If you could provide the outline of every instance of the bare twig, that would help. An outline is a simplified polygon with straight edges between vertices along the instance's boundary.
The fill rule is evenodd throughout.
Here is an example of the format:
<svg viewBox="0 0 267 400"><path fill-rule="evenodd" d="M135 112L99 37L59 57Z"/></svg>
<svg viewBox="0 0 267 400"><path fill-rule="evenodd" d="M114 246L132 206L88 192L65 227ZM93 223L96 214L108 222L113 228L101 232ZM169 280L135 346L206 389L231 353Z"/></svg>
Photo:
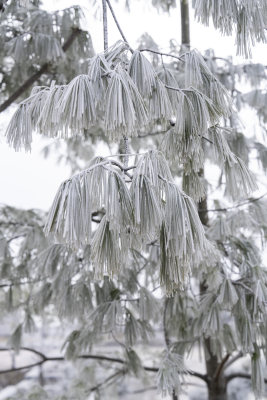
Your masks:
<svg viewBox="0 0 267 400"><path fill-rule="evenodd" d="M157 390L157 386L151 386L149 387L144 388L140 389L139 389L132 391L128 391L125 393L130 394L138 394L143 393L147 391L153 391Z"/></svg>
<svg viewBox="0 0 267 400"><path fill-rule="evenodd" d="M169 131L169 129L165 130L159 131L148 133L143 134L145 135L140 134L139 133L138 138L144 138L150 136L154 136L165 133Z"/></svg>
<svg viewBox="0 0 267 400"><path fill-rule="evenodd" d="M139 389L132 391L128 391L125 393L130 394L138 394L143 393L147 391L156 391L158 389L157 386L151 386L147 387L144 388L140 389ZM192 382L181 382L181 385L199 387L199 388L203 388L203 385Z"/></svg>
<svg viewBox="0 0 267 400"><path fill-rule="evenodd" d="M123 136L124 146L124 150L125 154L128 154L129 152L129 145L128 138L125 136ZM127 171L129 160L129 156L124 156L124 170L126 169Z"/></svg>
<svg viewBox="0 0 267 400"><path fill-rule="evenodd" d="M95 164L88 168L80 172L65 180L63 183L66 183L72 180L73 178L78 177L85 173L87 173L97 167L101 167L100 166L106 169L109 169L106 167L110 164L112 164L120 168L129 178L130 179L132 179L132 176L127 172L129 169L133 169L135 167L130 167L124 168L123 164L122 164L118 161L105 159L105 160L100 162L100 163ZM104 157L107 158L109 157Z"/></svg>
<svg viewBox="0 0 267 400"><path fill-rule="evenodd" d="M174 91L183 92L185 89L178 88L167 85L165 85L166 88Z"/></svg>
<svg viewBox="0 0 267 400"><path fill-rule="evenodd" d="M212 144L214 144L214 142L208 138L202 135L199 135L202 139L207 141L208 142Z"/></svg>
<svg viewBox="0 0 267 400"><path fill-rule="evenodd" d="M222 371L223 371L223 370L225 366L225 364L228 360L230 356L230 354L227 354L222 360L220 364L219 364L217 369L215 373L215 378L214 376L215 381L218 381Z"/></svg>
<svg viewBox="0 0 267 400"><path fill-rule="evenodd" d="M127 43L129 45L129 43L126 38L120 26L113 9L111 5L110 0L106 0L106 4L107 3L113 18L116 25L125 43ZM129 48L132 53L134 52L132 48L129 46Z"/></svg>
<svg viewBox="0 0 267 400"><path fill-rule="evenodd" d="M43 364L46 362L52 362L56 361L61 362L66 360L63 356L53 357L48 357L43 353L31 348L27 347L22 347L19 349L31 352L39 356L41 360L21 367L13 368L2 370L0 370L0 374L3 374L32 368ZM89 354L87 355L83 355L77 356L77 359L91 359L99 361L105 361L122 364L126 364L125 360L118 358L101 355L94 354ZM207 382L207 376L190 370L186 373ZM155 367L143 366L143 369L149 372L158 372L159 368ZM5 348L1 347L0 351L12 351L12 348Z"/></svg>
<svg viewBox="0 0 267 400"><path fill-rule="evenodd" d="M39 279L34 280L18 281L7 283L0 284L0 288L9 287L24 285L29 284L33 284L38 283L48 278L47 276L46 276Z"/></svg>
<svg viewBox="0 0 267 400"><path fill-rule="evenodd" d="M20 233L22 234L18 234L14 236L13 236L7 240L7 243L10 243L12 241L25 236L28 234L26 233Z"/></svg>
<svg viewBox="0 0 267 400"><path fill-rule="evenodd" d="M117 371L109 376L103 381L89 389L88 393L90 393L96 391L102 387L108 384L112 384L114 379L117 378L118 378L122 375L125 374L126 370L125 369L121 369Z"/></svg>
<svg viewBox="0 0 267 400"><path fill-rule="evenodd" d="M108 35L107 18L107 5L106 0L102 0L102 4L103 18L103 33L104 47L104 51L107 51L108 49Z"/></svg>
<svg viewBox="0 0 267 400"><path fill-rule="evenodd" d="M115 23L125 43L126 42L128 44L129 48L132 53L134 52L132 48L130 47L128 42L120 26L113 9L109 0L102 0L105 1L109 8ZM128 154L129 150L128 139L126 136L123 136L124 144L124 150L125 154ZM126 155L124 158L124 167L126 168L128 167L129 157Z"/></svg>
<svg viewBox="0 0 267 400"><path fill-rule="evenodd" d="M182 57L176 56L172 54L160 52L155 50L149 49L145 48L147 49L141 49L140 52L149 52L160 55L161 56L165 56L174 58L180 61L184 61Z"/></svg>
<svg viewBox="0 0 267 400"><path fill-rule="evenodd" d="M226 382L228 383L232 380L238 378L246 379L251 380L251 378L252 378L250 374L242 373L235 373L231 374L227 376L226 377ZM264 382L267 383L267 379L265 377Z"/></svg>
<svg viewBox="0 0 267 400"><path fill-rule="evenodd" d="M108 163L110 163L116 166L121 169L122 172L131 180L132 180L133 176L130 174L128 172L129 169L132 169L132 167L128 168L127 164L126 166L125 166L119 163L118 161L113 160ZM103 168L106 168L105 164L104 166L103 164Z"/></svg>
<svg viewBox="0 0 267 400"><path fill-rule="evenodd" d="M215 212L225 212L229 210L244 206L245 205L247 205L251 203L256 202L260 200L266 196L267 196L267 192L262 195L256 198L252 198L237 204L233 206L223 208L209 209L201 209L198 211Z"/></svg>
<svg viewBox="0 0 267 400"><path fill-rule="evenodd" d="M244 355L242 351L241 351L231 359L225 364L225 369L232 365L234 362L243 357L243 355Z"/></svg>
<svg viewBox="0 0 267 400"><path fill-rule="evenodd" d="M169 349L171 345L171 343L167 326L167 310L170 299L167 297L165 297L164 305L163 318L163 324L164 338L167 349ZM174 400L178 400L177 393L176 395L175 389L173 389L172 394L172 399Z"/></svg>
<svg viewBox="0 0 267 400"><path fill-rule="evenodd" d="M238 285L242 287L249 292L253 294L254 294L253 290L243 283L244 282L238 281L232 281L233 286L234 285Z"/></svg>
<svg viewBox="0 0 267 400"><path fill-rule="evenodd" d="M166 346L169 350L170 345L171 347L171 342L169 337L169 333L167 327L167 310L169 303L170 299L167 297L166 296L164 303L163 320L163 322L164 338Z"/></svg>

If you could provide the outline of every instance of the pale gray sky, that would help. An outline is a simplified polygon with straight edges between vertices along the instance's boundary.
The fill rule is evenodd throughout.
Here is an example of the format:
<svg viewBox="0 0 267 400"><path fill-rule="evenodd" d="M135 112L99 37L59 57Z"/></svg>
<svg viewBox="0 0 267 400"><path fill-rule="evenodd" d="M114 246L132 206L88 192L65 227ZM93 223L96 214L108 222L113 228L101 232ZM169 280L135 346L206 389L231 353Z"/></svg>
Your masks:
<svg viewBox="0 0 267 400"><path fill-rule="evenodd" d="M39 136L35 137L31 153L17 153L8 147L3 136L7 123L15 109L15 106L0 115L0 203L26 208L41 208L47 210L51 204L57 189L61 182L69 177L69 169L63 165L56 165L54 157L45 160L40 153L43 145L52 141L47 139L44 144ZM126 12L122 1L112 2L122 28L130 44L134 47L142 33L148 32L164 51L168 48L169 39L173 38L180 42L180 32L179 9L172 10L170 15L157 12L148 1L140 0L131 0L131 13ZM235 56L236 50L234 44L234 38L223 37L212 28L206 28L194 21L191 14L191 33L192 47L196 47L202 52L209 48L216 48L216 54L224 57L229 56ZM92 6L93 0L78 0L74 2L70 0L44 0L43 5L50 10L61 9L76 4L83 6L85 14L84 26L90 31L96 51L101 52L103 44L100 7L101 1L96 1L99 6ZM267 57L266 46L258 45L253 49L253 62L267 63ZM109 43L113 44L120 36L109 14ZM235 60L242 62L243 58L239 57Z"/></svg>

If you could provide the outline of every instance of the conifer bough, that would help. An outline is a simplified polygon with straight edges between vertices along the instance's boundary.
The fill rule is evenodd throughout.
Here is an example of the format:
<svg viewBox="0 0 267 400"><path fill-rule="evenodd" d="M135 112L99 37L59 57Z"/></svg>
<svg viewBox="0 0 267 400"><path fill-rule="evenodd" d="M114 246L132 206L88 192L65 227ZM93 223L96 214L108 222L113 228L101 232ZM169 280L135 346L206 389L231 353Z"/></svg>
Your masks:
<svg viewBox="0 0 267 400"><path fill-rule="evenodd" d="M77 318L78 322L64 343L65 359L98 359L123 364L122 370L112 372L102 383L92 385L90 391L103 390L129 373L139 377L147 371L157 372L157 384L162 393L176 400L190 376L201 379L207 387L210 400L227 399L227 384L237 378L250 378L255 396L260 397L264 391L263 359L266 355L266 329L267 273L260 256L260 242L250 238L258 234L265 240L267 226L266 203L263 195L247 199L257 187L256 179L248 167L250 149L253 145L262 169L266 172L266 147L259 139L248 142L241 130L235 111L245 104L254 107L262 122L266 122L266 96L260 87L243 96L235 89L236 77L243 74L248 77L252 87L267 81L265 69L251 64L236 66L228 60L218 60L211 51L203 57L198 51L189 49L190 34L183 35L183 45L187 45L186 53L162 53L147 35L147 45L135 50L128 43L115 15L111 2L103 0L103 23L104 51L88 59L88 70L63 83L35 87L29 96L20 103L7 129L7 141L17 150L31 150L32 134L64 138L70 147L80 139L83 146L87 138L104 137L106 141L119 144L122 140L127 151L107 157L94 157L85 169L79 171L61 184L46 219L45 229L34 213L29 216L33 221L15 234L26 239L11 270L15 269L21 253L29 263L36 286L30 290L30 301L23 302L25 317L14 331L11 340L12 349L19 350L23 330L30 330L34 324L32 314L42 312L52 303L60 318ZM237 25L237 51L247 56L254 41L265 41L263 27L267 18L265 1L202 1L194 0L193 5L197 18L207 25L211 17L216 28L229 35ZM156 367L144 366L135 347L138 341L148 339L160 320L164 335L165 349ZM207 215L210 189L204 175L204 168L208 161L216 165L220 171L219 188L223 187L226 199L239 202L231 206L215 200L215 216L209 219ZM121 358L91 354L91 348L100 336L110 334L121 347ZM197 345L203 350L207 373L192 371L185 364L185 358ZM1 240L0 255L7 264L13 261L9 244L16 240L12 224L8 224L3 213L3 225L8 239ZM108 7L124 40L109 47L107 17ZM252 374L231 372L231 365L246 354L250 354ZM9 291L7 298L11 307L14 289L22 284L16 274L2 287ZM166 9L176 2L153 1L154 5ZM188 2L182 1L182 14L188 18ZM53 359L41 354L37 365ZM183 26L189 26L189 21L183 21ZM17 211L9 209L11 215Z"/></svg>

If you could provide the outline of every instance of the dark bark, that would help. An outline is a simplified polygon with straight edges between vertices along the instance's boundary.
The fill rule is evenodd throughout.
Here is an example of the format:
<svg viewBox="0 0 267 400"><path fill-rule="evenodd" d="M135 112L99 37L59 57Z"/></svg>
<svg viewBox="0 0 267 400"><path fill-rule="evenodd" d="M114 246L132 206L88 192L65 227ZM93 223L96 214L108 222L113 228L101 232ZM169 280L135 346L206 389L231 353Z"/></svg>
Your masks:
<svg viewBox="0 0 267 400"><path fill-rule="evenodd" d="M103 35L104 47L104 51L107 51L108 49L108 35L107 18L107 5L106 0L102 0L102 4L103 18Z"/></svg>
<svg viewBox="0 0 267 400"><path fill-rule="evenodd" d="M190 29L189 10L189 0L181 0L181 36L182 45L185 47L190 48Z"/></svg>
<svg viewBox="0 0 267 400"><path fill-rule="evenodd" d="M204 338L204 345L206 349L206 358L205 360L207 377L208 395L209 400L227 400L227 382L224 373L223 369L224 365L224 361L219 361L216 355L212 354L211 349L211 341L209 337ZM182 45L188 49L190 49L190 32L189 9L189 0L181 0L181 29ZM207 196L198 202L198 211L199 217L201 221L204 226L208 226L209 222L208 210L207 203ZM204 294L206 292L207 288L205 281L200 282L200 294ZM204 176L204 169L199 170L199 176L203 178Z"/></svg>
<svg viewBox="0 0 267 400"><path fill-rule="evenodd" d="M0 105L0 113L7 109L10 105L20 97L26 90L30 88L32 84L40 78L44 73L48 72L49 68L53 65L50 63L46 63L41 66L41 68L23 83L10 97ZM71 45L75 39L81 32L81 30L77 28L73 29L71 34L65 43L62 47L63 51L66 52Z"/></svg>
<svg viewBox="0 0 267 400"><path fill-rule="evenodd" d="M47 362L63 362L67 359L61 356L55 357L48 357L43 353L39 351L32 348L26 347L22 347L19 349L31 352L37 355L40 359L40 360L24 366L11 368L4 370L0 370L0 375L9 373L13 373L19 371L33 368L34 367L42 365ZM103 355L91 354L85 355L80 355L76 357L76 359L85 360L90 359L94 360L105 361L114 363L125 364L125 360L119 358L111 357ZM189 369L188 374L195 377L207 382L206 376L194 371L190 370ZM155 367L143 366L143 370L151 372L158 372L159 368ZM0 351L13 351L13 348L0 347Z"/></svg>
<svg viewBox="0 0 267 400"><path fill-rule="evenodd" d="M227 383L226 378L222 370L221 365L216 355L212 354L211 349L211 345L210 338L204 339L204 344L206 348L206 357L205 362L207 375L209 380L207 384L208 388L208 400L227 400ZM202 282L200 285L200 289L201 293L205 293L207 289L205 283Z"/></svg>
<svg viewBox="0 0 267 400"><path fill-rule="evenodd" d="M165 343L167 348L169 349L171 345L167 324L167 311L170 300L168 297L166 297L164 303L163 320L163 326ZM172 400L178 400L178 397L174 389L172 395Z"/></svg>
<svg viewBox="0 0 267 400"><path fill-rule="evenodd" d="M226 381L223 375L221 378L217 381L212 381L208 387L208 390L209 400L227 400L227 388Z"/></svg>
<svg viewBox="0 0 267 400"><path fill-rule="evenodd" d="M228 354L222 361L219 361L216 355L212 354L211 349L211 341L209 337L204 339L204 343L206 350L206 357L205 361L206 367L206 371L208 378L207 387L208 385L208 400L227 400L227 382L224 374L223 367L229 356ZM201 221L204 226L208 226L209 220L207 202L207 196L198 203L198 210L199 217ZM200 294L205 294L207 287L205 281L200 283ZM199 176L204 177L204 170L199 170Z"/></svg>

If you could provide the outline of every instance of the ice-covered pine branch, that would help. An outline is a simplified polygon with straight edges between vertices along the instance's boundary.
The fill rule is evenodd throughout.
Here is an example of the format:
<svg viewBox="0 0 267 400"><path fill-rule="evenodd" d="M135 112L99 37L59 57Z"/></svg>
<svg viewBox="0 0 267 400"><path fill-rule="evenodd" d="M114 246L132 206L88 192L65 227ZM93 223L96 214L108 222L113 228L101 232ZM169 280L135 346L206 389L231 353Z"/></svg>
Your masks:
<svg viewBox="0 0 267 400"><path fill-rule="evenodd" d="M104 274L112 275L120 270L127 261L129 255L129 251L135 248L145 248L146 244L154 240L160 240L162 256L162 264L161 281L168 293L184 284L190 272L190 264L196 265L209 248L202 225L198 217L196 207L192 200L184 193L178 187L174 182L166 160L160 152L151 151L138 157L132 176L131 182L127 184L123 177L124 168L119 162L109 159L95 159L88 169L63 182L59 189L49 213L45 228L45 233L54 235L56 239L76 248L89 244L92 248L91 259L96 276L100 277ZM92 222L92 214L100 210L102 217L98 227Z"/></svg>
<svg viewBox="0 0 267 400"><path fill-rule="evenodd" d="M28 54L29 52L36 55L35 63L37 61L44 63L45 62L53 62L60 58L62 59L65 56L60 42L57 38L47 34L41 33L28 32L20 36L16 37L9 42L8 43L9 51L9 55L11 55L18 64L23 63L27 60Z"/></svg>
<svg viewBox="0 0 267 400"><path fill-rule="evenodd" d="M221 1L213 0L193 0L192 4L195 11L195 18L204 24L208 26L211 19L216 29L219 29L222 34L230 36L236 31L237 54L247 57L251 57L251 48L255 42L259 42L266 43L267 7L266 0L257 0L253 1L247 0L225 0Z"/></svg>
<svg viewBox="0 0 267 400"><path fill-rule="evenodd" d="M140 132L147 131L158 125L167 127L171 116L177 115L176 134L188 135L188 142L194 142L196 134L204 135L207 128L219 122L221 117L229 115L231 107L231 102L226 90L211 72L200 54L194 51L185 54L179 61L181 65L181 73L164 67L156 70L147 58L139 51L129 52L128 43L118 42L105 52L90 59L88 64L88 74L79 75L66 85L58 85L54 83L49 87L34 88L30 97L21 103L13 117L7 130L7 140L17 151L21 148L30 149L33 131L52 137L61 137L66 138L81 134L96 126L102 128L110 139L119 141L122 137L138 136Z"/></svg>

